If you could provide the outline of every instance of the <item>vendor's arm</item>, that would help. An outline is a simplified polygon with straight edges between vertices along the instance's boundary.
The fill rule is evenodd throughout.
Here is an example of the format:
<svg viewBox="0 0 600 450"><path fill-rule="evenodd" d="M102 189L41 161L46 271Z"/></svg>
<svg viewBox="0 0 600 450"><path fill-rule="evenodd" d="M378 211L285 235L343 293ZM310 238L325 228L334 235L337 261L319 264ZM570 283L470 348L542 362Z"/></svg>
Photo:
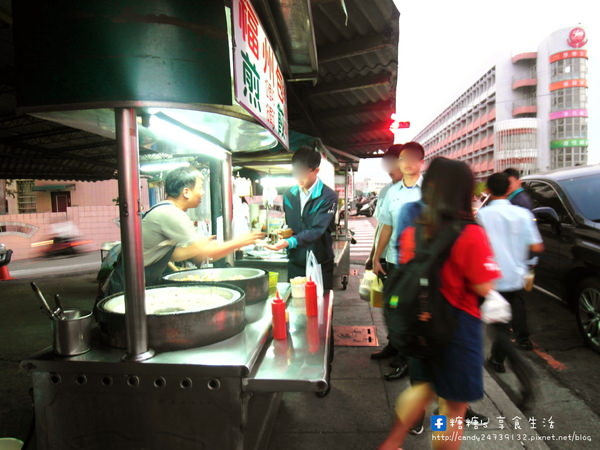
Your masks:
<svg viewBox="0 0 600 450"><path fill-rule="evenodd" d="M228 255L236 250L245 246L253 244L258 240L264 237L264 234L259 232L252 232L244 235L232 240L221 243L214 241L214 236L207 239L199 239L185 246L176 247L171 260L178 261L193 259L198 262L202 262L208 259L218 260Z"/></svg>
<svg viewBox="0 0 600 450"><path fill-rule="evenodd" d="M214 241L215 237L203 238L199 238L198 234L191 220L182 211L181 213L166 215L161 218L161 230L169 242L174 242L176 246L171 259L173 261L180 261L192 259L198 262L202 262L208 259L218 260L224 257L238 249L247 245L253 244L259 239L264 237L264 233L249 233L233 240L222 243Z"/></svg>

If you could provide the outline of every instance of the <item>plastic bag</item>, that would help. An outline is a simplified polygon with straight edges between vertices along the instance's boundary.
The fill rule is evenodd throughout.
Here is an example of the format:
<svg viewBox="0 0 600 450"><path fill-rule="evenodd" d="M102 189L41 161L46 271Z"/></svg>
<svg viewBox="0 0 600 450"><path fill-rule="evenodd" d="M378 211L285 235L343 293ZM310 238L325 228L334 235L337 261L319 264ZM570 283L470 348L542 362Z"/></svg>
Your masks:
<svg viewBox="0 0 600 450"><path fill-rule="evenodd" d="M483 322L487 324L494 323L508 323L512 318L512 312L510 304L501 294L494 290L491 290L481 306L481 315Z"/></svg>
<svg viewBox="0 0 600 450"><path fill-rule="evenodd" d="M307 256L306 270L306 274L307 280L312 279L315 283L317 287L317 296L322 297L324 292L323 285L323 279L321 267L312 251L308 251Z"/></svg>
<svg viewBox="0 0 600 450"><path fill-rule="evenodd" d="M365 270L364 274L359 287L359 295L362 300L366 301L370 301L371 289L371 283L378 277L374 274L372 270Z"/></svg>
<svg viewBox="0 0 600 450"><path fill-rule="evenodd" d="M384 286L382 281L380 277L375 276L375 279L371 281L370 300L370 306L378 308L384 308Z"/></svg>

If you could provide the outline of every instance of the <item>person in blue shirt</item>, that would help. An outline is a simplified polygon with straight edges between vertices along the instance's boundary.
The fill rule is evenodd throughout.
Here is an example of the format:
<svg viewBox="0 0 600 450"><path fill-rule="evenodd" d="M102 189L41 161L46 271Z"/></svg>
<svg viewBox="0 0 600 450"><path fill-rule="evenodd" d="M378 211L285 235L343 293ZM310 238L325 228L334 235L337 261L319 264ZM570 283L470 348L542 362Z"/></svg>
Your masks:
<svg viewBox="0 0 600 450"><path fill-rule="evenodd" d="M478 214L478 219L487 231L492 246L503 276L496 284L496 290L502 294L511 304L513 312L513 327L518 347L530 350L532 346L530 341L523 298L523 290L525 277L528 271L529 252L539 253L543 251L543 242L536 225L533 214L525 208L512 205L507 199L509 184L508 175L497 173L489 177L487 184L492 196L492 201L489 206L480 210ZM501 365L504 359L503 351L492 351L492 361L495 367L502 371Z"/></svg>
<svg viewBox="0 0 600 450"><path fill-rule="evenodd" d="M309 148L301 148L294 153L292 160L292 168L293 174L298 184L289 189L283 196L284 210L286 223L292 231L293 235L267 248L274 250L287 249L288 257L288 277L306 276L306 264L308 251L312 251L321 267L323 278L323 287L325 292L333 288L334 257L332 232L335 231L335 215L338 203L338 195L334 190L324 184L318 177L321 154Z"/></svg>
<svg viewBox="0 0 600 450"><path fill-rule="evenodd" d="M399 146L398 166L402 174L402 180L394 184L388 191L381 205L381 209L377 218L380 226L376 247L372 260L373 272L378 275L385 274L394 269L398 262L398 255L395 243L398 235L397 224L398 216L403 205L421 199L421 186L423 178L421 174L424 162L424 148L417 142L408 142ZM378 360L389 358L393 358L389 365L394 369L383 377L388 381L398 380L405 376L408 370L408 363L406 357L395 349L389 342L382 350L372 354L370 358ZM381 262L385 251L386 266L385 270Z"/></svg>

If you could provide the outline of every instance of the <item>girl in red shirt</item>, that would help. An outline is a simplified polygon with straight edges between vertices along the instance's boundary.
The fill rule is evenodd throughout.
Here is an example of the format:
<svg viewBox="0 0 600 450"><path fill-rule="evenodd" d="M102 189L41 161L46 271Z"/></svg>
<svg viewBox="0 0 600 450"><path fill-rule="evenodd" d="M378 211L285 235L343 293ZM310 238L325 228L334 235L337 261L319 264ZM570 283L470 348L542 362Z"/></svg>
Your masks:
<svg viewBox="0 0 600 450"><path fill-rule="evenodd" d="M480 320L479 297L485 297L493 287L493 280L501 276L493 257L493 253L483 228L473 223L466 225L454 244L440 272L441 293L450 304L457 319L457 326L453 337L437 358L429 360L409 358L410 373L413 385L401 394L396 405L397 420L388 437L380 446L380 450L396 450L402 443L410 427L421 418L422 413L435 398L439 396L440 414L447 417L447 431L434 433L451 436L462 433L462 428L450 426L450 419L464 418L468 403L483 398L483 328ZM474 186L473 173L464 162L437 157L432 163L423 183L423 201L425 205L416 222L425 226L425 236L430 239L443 227L465 221L474 222L471 204ZM403 231L400 237L400 263L405 264L415 256L415 227L411 226ZM460 440L443 440L433 440L433 448L454 449L460 447Z"/></svg>

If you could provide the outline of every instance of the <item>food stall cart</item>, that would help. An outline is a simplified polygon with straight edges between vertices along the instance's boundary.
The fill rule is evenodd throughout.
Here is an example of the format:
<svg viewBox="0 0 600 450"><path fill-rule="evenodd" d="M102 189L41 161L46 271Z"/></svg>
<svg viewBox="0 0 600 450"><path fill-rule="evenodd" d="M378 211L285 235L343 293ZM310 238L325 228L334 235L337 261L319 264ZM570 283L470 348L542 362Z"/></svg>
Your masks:
<svg viewBox="0 0 600 450"><path fill-rule="evenodd" d="M272 341L270 299L246 305L243 290L223 284L214 288L219 292L237 292L237 297L225 306L181 307L181 297L191 292L188 285L145 288L140 213L140 157L146 153L173 160L173 156L203 154L209 161L212 230L220 231L224 239L231 237L232 151L269 148L273 140L260 123L231 104L225 10L220 2L169 1L168 12L160 2L116 1L79 3L77 12L59 4L36 1L15 2L14 12L17 57L22 75L19 100L22 110L46 120L116 138L121 238L126 282L118 312L98 303L99 326L91 332L90 351L61 357L51 347L26 359L21 365L32 377L38 449L257 449L266 447L282 391L327 392L330 384L332 293L321 298L318 316L306 318L304 305L292 302L288 283L278 284L279 293L288 301L289 327L286 340ZM203 319L193 324L188 315L200 312ZM280 113L280 134L286 132L285 117ZM191 335L204 339L209 331L210 342L190 340ZM151 306L156 299L162 303L161 309ZM200 337L193 332L203 328Z"/></svg>

